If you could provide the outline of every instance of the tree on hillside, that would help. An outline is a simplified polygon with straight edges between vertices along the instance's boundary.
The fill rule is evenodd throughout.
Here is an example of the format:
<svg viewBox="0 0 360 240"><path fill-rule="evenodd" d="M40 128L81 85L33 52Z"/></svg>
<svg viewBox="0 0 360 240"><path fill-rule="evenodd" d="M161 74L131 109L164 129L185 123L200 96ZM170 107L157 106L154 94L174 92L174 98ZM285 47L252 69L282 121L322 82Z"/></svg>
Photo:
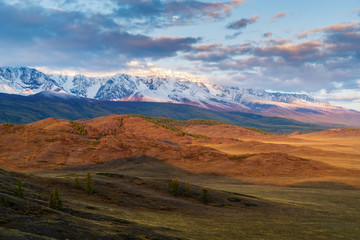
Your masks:
<svg viewBox="0 0 360 240"><path fill-rule="evenodd" d="M76 188L80 188L80 182L78 177L76 177L74 181L74 187Z"/></svg>
<svg viewBox="0 0 360 240"><path fill-rule="evenodd" d="M190 186L191 185L187 182L186 182L184 187L184 191L183 195L187 197L188 197L192 196L192 192Z"/></svg>
<svg viewBox="0 0 360 240"><path fill-rule="evenodd" d="M200 200L202 202L205 204L208 204L210 201L209 193L208 190L204 189L202 189Z"/></svg>
<svg viewBox="0 0 360 240"><path fill-rule="evenodd" d="M175 178L176 179L172 179L169 185L169 190L171 194L175 196L179 195L180 191L179 183L177 179Z"/></svg>
<svg viewBox="0 0 360 240"><path fill-rule="evenodd" d="M19 178L17 181L17 186L14 190L14 194L16 197L25 198L24 191L24 189L22 187L22 182Z"/></svg>
<svg viewBox="0 0 360 240"><path fill-rule="evenodd" d="M54 192L51 193L49 203L49 207L57 210L62 210L62 201L59 196L58 190L59 189L55 188Z"/></svg>
<svg viewBox="0 0 360 240"><path fill-rule="evenodd" d="M85 186L85 191L89 193L90 194L94 193L93 192L93 187L92 178L90 173L87 173L86 181Z"/></svg>

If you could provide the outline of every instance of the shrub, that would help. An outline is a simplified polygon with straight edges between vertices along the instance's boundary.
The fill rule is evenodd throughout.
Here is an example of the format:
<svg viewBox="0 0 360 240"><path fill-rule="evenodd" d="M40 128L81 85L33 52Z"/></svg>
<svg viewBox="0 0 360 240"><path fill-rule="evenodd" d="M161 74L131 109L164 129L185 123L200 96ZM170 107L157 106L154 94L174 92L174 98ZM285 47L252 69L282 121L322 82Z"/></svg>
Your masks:
<svg viewBox="0 0 360 240"><path fill-rule="evenodd" d="M110 173L103 173L99 172L101 173L96 173L96 175L104 176L112 178L123 178L126 176L122 174Z"/></svg>
<svg viewBox="0 0 360 240"><path fill-rule="evenodd" d="M76 188L80 188L80 182L78 177L76 177L74 181L74 187Z"/></svg>
<svg viewBox="0 0 360 240"><path fill-rule="evenodd" d="M84 124L73 121L70 121L71 127L74 129L76 134L81 135L87 135L87 130L85 128Z"/></svg>
<svg viewBox="0 0 360 240"><path fill-rule="evenodd" d="M20 179L19 178L17 182L17 186L14 190L14 194L16 197L25 198L24 191L24 189L22 187L22 183Z"/></svg>
<svg viewBox="0 0 360 240"><path fill-rule="evenodd" d="M246 207L257 206L257 204L251 203L245 203L245 205Z"/></svg>
<svg viewBox="0 0 360 240"><path fill-rule="evenodd" d="M205 204L208 204L210 201L209 193L208 190L204 189L202 189L201 194L200 201Z"/></svg>
<svg viewBox="0 0 360 240"><path fill-rule="evenodd" d="M14 203L12 202L8 199L4 197L0 196L0 206L6 207L10 207L14 206Z"/></svg>
<svg viewBox="0 0 360 240"><path fill-rule="evenodd" d="M90 194L94 193L93 192L93 187L92 178L90 173L87 173L86 181L85 186L85 191L89 193Z"/></svg>
<svg viewBox="0 0 360 240"><path fill-rule="evenodd" d="M187 182L186 182L184 187L184 191L183 195L187 197L188 197L192 196L192 192L190 186L191 185Z"/></svg>
<svg viewBox="0 0 360 240"><path fill-rule="evenodd" d="M179 183L177 179L172 179L169 185L169 190L171 194L175 196L179 195L180 190Z"/></svg>
<svg viewBox="0 0 360 240"><path fill-rule="evenodd" d="M58 190L59 189L55 188L54 192L51 193L49 203L49 207L57 210L62 210L62 201L59 196Z"/></svg>
<svg viewBox="0 0 360 240"><path fill-rule="evenodd" d="M228 201L233 202L242 202L242 199L241 199L237 197L231 197L227 199Z"/></svg>

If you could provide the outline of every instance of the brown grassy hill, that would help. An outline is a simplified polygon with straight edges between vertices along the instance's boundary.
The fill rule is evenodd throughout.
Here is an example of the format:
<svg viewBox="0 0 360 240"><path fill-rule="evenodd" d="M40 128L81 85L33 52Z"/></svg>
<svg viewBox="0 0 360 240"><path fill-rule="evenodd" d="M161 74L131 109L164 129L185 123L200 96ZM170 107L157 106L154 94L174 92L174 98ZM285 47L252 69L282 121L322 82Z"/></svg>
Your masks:
<svg viewBox="0 0 360 240"><path fill-rule="evenodd" d="M238 139L250 137L253 138L258 138L263 137L263 134L244 128L232 125L216 125L212 126L204 125L191 125L189 126L181 128L186 132L197 134L205 135L211 137L231 138Z"/></svg>
<svg viewBox="0 0 360 240"><path fill-rule="evenodd" d="M314 137L319 136L317 137L324 136L335 137L339 138L344 137L359 137L360 139L360 130L358 127L357 129L353 128L334 128L336 129L331 129L323 131L321 131L313 133L303 134L303 136L307 136Z"/></svg>
<svg viewBox="0 0 360 240"><path fill-rule="evenodd" d="M233 144L238 142L229 138L239 139L248 137L255 138L260 138L265 135L250 130L228 125L220 125L208 126L196 124L186 126L182 130L197 134L206 135L211 138L200 138L169 129L139 117L120 115L111 115L111 116L73 121L47 119L30 124L9 126L5 124L0 126L0 166L7 169L23 171L31 171L47 169L57 169L92 164L99 164L116 159L123 159L140 156L149 156L172 164L178 167L194 173L211 173L236 177L246 176L251 177L264 177L268 176L289 177L293 178L300 177L355 175L359 173L339 167L332 166L321 162L285 154L280 151L268 153L261 150L253 154L229 154L208 146L219 143L219 138L228 139L220 144ZM257 147L266 149L267 143L262 143ZM250 142L249 148L257 145Z"/></svg>

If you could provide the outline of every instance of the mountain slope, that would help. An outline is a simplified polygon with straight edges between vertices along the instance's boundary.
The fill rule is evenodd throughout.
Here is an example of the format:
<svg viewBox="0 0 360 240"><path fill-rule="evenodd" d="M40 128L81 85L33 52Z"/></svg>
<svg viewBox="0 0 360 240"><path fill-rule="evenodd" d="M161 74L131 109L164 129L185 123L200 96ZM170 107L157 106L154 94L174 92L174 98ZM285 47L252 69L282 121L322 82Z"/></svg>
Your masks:
<svg viewBox="0 0 360 240"><path fill-rule="evenodd" d="M326 126L305 123L288 119L276 117L268 117L250 113L234 112L219 112L184 104L161 103L145 102L132 102L102 101L76 97L66 94L43 92L35 95L25 96L6 94L0 94L0 123L10 122L13 123L29 123L50 117L55 118L71 120L104 116L112 114L140 114L149 116L174 118L179 120L200 119L208 119L221 121L240 126L256 127L264 131L285 134L291 133L295 131L310 132L331 128Z"/></svg>
<svg viewBox="0 0 360 240"><path fill-rule="evenodd" d="M54 91L66 93L76 96L102 100L149 102L161 102L187 104L218 111L231 111L252 113L289 118L310 123L343 124L355 126L360 126L360 113L331 105L312 98L305 94L282 93L251 89L241 89L215 85L199 79L171 74L154 73L150 75L142 76L119 74L108 77L89 77L82 75L69 76L59 75L46 75L34 69L26 68L8 68L2 67L0 71L0 92L26 95L39 93L43 91Z"/></svg>
<svg viewBox="0 0 360 240"><path fill-rule="evenodd" d="M51 78L43 73L34 69L22 67L20 68L11 68L0 68L0 92L10 93L15 94L32 94L37 93L43 91L55 90L59 88L58 84Z"/></svg>

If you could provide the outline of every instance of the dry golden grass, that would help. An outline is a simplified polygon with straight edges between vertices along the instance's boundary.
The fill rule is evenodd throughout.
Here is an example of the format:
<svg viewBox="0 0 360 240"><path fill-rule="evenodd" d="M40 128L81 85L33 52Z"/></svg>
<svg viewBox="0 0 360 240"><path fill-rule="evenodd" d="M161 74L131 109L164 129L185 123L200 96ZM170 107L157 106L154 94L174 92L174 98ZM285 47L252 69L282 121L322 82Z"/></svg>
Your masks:
<svg viewBox="0 0 360 240"><path fill-rule="evenodd" d="M32 124L11 126L0 125L0 163L3 168L21 171L31 171L47 169L59 169L90 164L100 164L115 159L124 159L139 156L148 156L170 163L179 168L198 174L206 174L210 173L234 177L258 183L284 185L313 180L330 181L342 181L360 188L360 136L357 130L331 131L300 135L286 136L266 135L236 126L224 125L209 126L205 125L192 125L185 127L182 131L206 136L210 138L198 138L180 134L138 117L112 115L105 117L80 120L75 123L63 120L47 119Z"/></svg>
<svg viewBox="0 0 360 240"><path fill-rule="evenodd" d="M271 153L285 153L302 158L314 160L318 161L338 167L356 170L360 170L360 130L330 130L308 134L302 134L290 136L261 135L256 132L252 135L247 132L241 136L236 126L227 126L226 128L220 127L212 127L208 134L211 137L215 137L218 141L198 143L200 145L215 149L228 154L235 155ZM360 187L360 180L359 176L345 176L325 176L305 179L307 180L322 181L341 181L355 186ZM242 177L245 179L260 183L274 183L282 185L286 184L290 184L304 180L300 178L294 178L289 176L288 178L281 178L275 177L271 178L251 177ZM187 129L190 133L206 134L206 126L193 126ZM228 141L229 137L239 140L237 141Z"/></svg>
<svg viewBox="0 0 360 240"><path fill-rule="evenodd" d="M359 138L356 131L343 132L331 131L302 135L284 136L264 135L234 126L190 126L185 131L196 134L207 135L209 139L184 136L137 117L113 116L78 121L88 134L84 135L76 133L69 121L48 119L27 125L6 126L0 124L0 168L31 172L27 174L11 173L0 170L0 198L10 200L11 206L0 205L0 239L15 239L36 238L38 234L61 239L72 238L85 239L91 236L95 239L107 239L112 236L116 239L131 239L127 234L145 239L310 239L359 239L360 231L358 227L360 212L358 201L360 192ZM183 184L189 182L194 195L190 197L172 196L167 189L171 178L177 178ZM65 208L64 212L52 210L47 207L47 197L55 187L59 189ZM82 187L88 171L93 175L95 194L91 195L73 185L75 177L79 177ZM16 178L23 179L27 199L16 199L11 192L16 185ZM202 188L208 189L212 200L208 206L198 200Z"/></svg>

